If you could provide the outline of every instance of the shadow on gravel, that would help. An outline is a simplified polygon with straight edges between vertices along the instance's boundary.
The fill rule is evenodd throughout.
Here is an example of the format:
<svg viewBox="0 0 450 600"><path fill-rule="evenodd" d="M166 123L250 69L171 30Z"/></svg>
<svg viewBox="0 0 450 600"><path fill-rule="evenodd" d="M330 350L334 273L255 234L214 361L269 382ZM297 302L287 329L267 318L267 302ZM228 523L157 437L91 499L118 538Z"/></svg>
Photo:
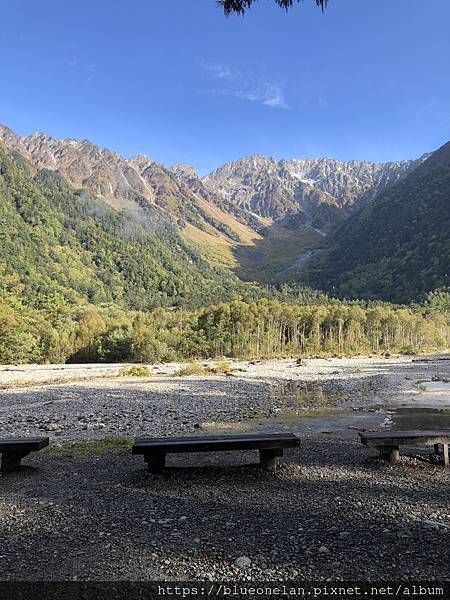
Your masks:
<svg viewBox="0 0 450 600"><path fill-rule="evenodd" d="M18 473L2 481L0 520L0 543L4 557L0 567L0 579L72 579L144 579L159 576L198 577L201 572L214 572L224 579L242 574L231 565L238 556L249 556L256 565L252 572L256 578L268 578L267 569L279 570L288 577L294 567L302 578L317 579L340 576L355 579L378 575L395 579L410 575L427 578L448 572L447 528L428 526L424 521L436 513L445 514L448 504L445 474L395 466L396 471L368 467L364 462L351 468L328 464L316 465L304 454L304 464L285 463L275 475L264 474L255 464L223 466L224 454L211 456L213 463L198 467L188 466L178 457L164 478L148 478L140 460L120 452L66 460L62 457L39 461L39 472L32 477ZM330 444L329 452L335 456L342 452L342 444ZM255 457L246 454L240 458L246 461ZM318 552L325 545L328 553Z"/></svg>
<svg viewBox="0 0 450 600"><path fill-rule="evenodd" d="M162 489L179 487L180 494L194 485L212 486L227 489L230 484L247 488L250 481L260 486L280 484L286 495L305 492L318 484L331 497L340 490L349 493L354 492L377 496L380 502L393 502L397 505L402 505L402 498L398 499L399 490L411 474L406 472L400 474L382 473L376 464L373 473L362 473L355 470L351 472L338 470L326 471L315 480L311 479L311 474L299 465L284 463L277 474L271 475L265 474L255 465L250 465L231 467L170 467L164 476L150 476L145 472L134 471L124 482L135 488L145 489L151 493L157 493ZM430 498L429 489L415 489L414 498L409 500L412 504L420 506ZM432 493L434 501L446 503L448 499L448 490L443 486ZM376 479L380 474L390 478L381 482ZM403 465L396 465L401 469Z"/></svg>
<svg viewBox="0 0 450 600"><path fill-rule="evenodd" d="M25 477L32 476L38 472L38 468L23 464L17 469L12 472L5 473L0 470L0 481L10 479L14 477Z"/></svg>

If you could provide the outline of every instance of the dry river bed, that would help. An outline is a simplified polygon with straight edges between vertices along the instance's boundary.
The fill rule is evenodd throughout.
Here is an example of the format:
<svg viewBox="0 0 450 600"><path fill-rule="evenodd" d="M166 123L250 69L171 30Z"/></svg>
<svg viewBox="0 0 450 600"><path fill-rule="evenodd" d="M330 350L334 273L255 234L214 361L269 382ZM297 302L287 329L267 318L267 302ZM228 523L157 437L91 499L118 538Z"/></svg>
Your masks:
<svg viewBox="0 0 450 600"><path fill-rule="evenodd" d="M407 451L397 466L379 462L374 451L360 445L355 428L450 428L450 356L313 359L298 364L292 360L233 363L232 375L175 377L180 365L152 365L153 378L118 378L118 365L93 365L0 367L0 437L15 435L49 435L52 448L26 457L21 472L0 476L0 580L132 580L161 579L249 580L300 579L312 580L449 579L450 545L449 470L431 461L422 450ZM120 441L102 442L104 438L222 432L287 430L300 433L304 448L287 452L276 474L261 473L252 452L169 456L167 475L161 478L147 476L142 457L134 457Z"/></svg>

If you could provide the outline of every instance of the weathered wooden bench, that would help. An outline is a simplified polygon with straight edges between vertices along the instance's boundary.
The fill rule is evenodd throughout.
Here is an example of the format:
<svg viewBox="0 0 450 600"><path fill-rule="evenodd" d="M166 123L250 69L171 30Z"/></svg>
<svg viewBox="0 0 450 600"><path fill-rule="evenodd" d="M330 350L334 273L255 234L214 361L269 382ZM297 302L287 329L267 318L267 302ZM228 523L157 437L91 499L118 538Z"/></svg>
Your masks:
<svg viewBox="0 0 450 600"><path fill-rule="evenodd" d="M28 438L0 438L0 454L2 455L1 468L2 472L10 472L20 467L22 458L23 458L33 451L37 451L49 445L49 437L30 437Z"/></svg>
<svg viewBox="0 0 450 600"><path fill-rule="evenodd" d="M247 450L255 449L259 450L260 460L260 466L267 471L275 471L277 464L277 458L283 455L283 448L289 448L300 447L301 443L299 438L293 434L253 434L249 435L211 436L152 438L140 438L136 439L132 449L133 455L143 454L149 471L155 474L160 474L164 471L166 454L175 453L209 452L222 451Z"/></svg>
<svg viewBox="0 0 450 600"><path fill-rule="evenodd" d="M442 447L443 457L443 463L447 468L449 465L449 453L450 431L421 431L397 431L375 432L363 432L359 433L362 443L369 447L373 447L379 450L380 456L389 462L394 463L398 461L400 456L399 447L402 446L433 445L435 454L440 454L440 447Z"/></svg>

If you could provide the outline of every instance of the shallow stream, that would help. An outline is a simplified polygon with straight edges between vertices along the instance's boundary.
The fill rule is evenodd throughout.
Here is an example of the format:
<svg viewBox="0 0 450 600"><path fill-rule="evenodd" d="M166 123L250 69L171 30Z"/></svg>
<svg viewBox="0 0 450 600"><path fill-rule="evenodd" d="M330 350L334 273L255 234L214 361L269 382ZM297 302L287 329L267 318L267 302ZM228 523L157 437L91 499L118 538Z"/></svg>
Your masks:
<svg viewBox="0 0 450 600"><path fill-rule="evenodd" d="M354 436L357 431L369 429L380 430L412 430L416 429L429 430L450 430L450 382L444 381L424 381L392 398L389 402L371 404L365 400L362 405L349 408L344 396L338 391L299 382L288 382L272 386L268 410L263 414L256 415L249 420L226 424L227 431L234 428L241 431L308 432L343 437ZM275 404L282 400L290 409L277 409ZM216 429L221 429L220 423Z"/></svg>

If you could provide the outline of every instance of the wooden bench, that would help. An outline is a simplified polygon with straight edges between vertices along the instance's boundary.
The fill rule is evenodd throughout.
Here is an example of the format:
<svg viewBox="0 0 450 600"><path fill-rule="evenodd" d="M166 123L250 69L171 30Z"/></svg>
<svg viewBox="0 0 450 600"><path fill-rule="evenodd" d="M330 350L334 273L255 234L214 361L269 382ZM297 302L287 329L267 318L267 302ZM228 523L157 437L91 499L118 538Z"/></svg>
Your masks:
<svg viewBox="0 0 450 600"><path fill-rule="evenodd" d="M23 458L33 451L37 451L49 445L49 437L30 437L28 438L0 438L0 454L2 455L1 468L2 472L10 472L20 467L22 458Z"/></svg>
<svg viewBox="0 0 450 600"><path fill-rule="evenodd" d="M433 445L435 453L438 454L442 445L443 459L443 463L447 468L449 465L449 453L450 431L421 431L417 431L396 431L359 433L361 442L369 447L373 447L378 449L381 457L389 462L394 463L399 460L399 446Z"/></svg>
<svg viewBox="0 0 450 600"><path fill-rule="evenodd" d="M277 458L283 455L283 448L301 447L300 439L295 434L252 434L250 435L212 436L152 438L140 438L136 439L132 449L133 454L143 454L149 471L155 474L160 474L164 471L166 454L173 453L208 452L258 449L260 457L260 466L267 471L275 471L277 464Z"/></svg>

